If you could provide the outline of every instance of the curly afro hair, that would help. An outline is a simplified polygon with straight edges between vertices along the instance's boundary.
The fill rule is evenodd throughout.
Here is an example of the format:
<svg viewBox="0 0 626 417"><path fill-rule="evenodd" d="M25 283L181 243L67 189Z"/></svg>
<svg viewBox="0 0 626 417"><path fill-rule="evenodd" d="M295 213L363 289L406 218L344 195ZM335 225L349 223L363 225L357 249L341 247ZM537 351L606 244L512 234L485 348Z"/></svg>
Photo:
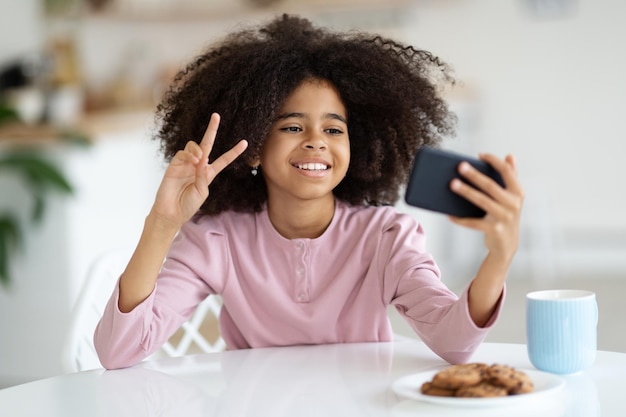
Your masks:
<svg viewBox="0 0 626 417"><path fill-rule="evenodd" d="M454 134L456 118L440 95L442 85L454 83L449 66L430 53L377 35L358 32L336 32L314 27L310 21L297 17L284 15L259 28L241 30L230 35L198 57L177 75L157 109L158 129L156 139L160 140L161 149L168 161L191 140L200 141L213 111L223 116L209 161L213 160L244 138L250 143L247 151L224 170L212 183L210 196L199 209L202 214L216 214L226 210L243 211L260 211L267 200L267 191L262 175L250 175L250 165L260 154L265 139L285 100L306 79L327 80L337 88L347 111L351 153L350 165L346 176L334 191L335 197L352 205L392 205L398 200L401 187L406 183L415 153L421 146L437 146L443 137Z"/></svg>

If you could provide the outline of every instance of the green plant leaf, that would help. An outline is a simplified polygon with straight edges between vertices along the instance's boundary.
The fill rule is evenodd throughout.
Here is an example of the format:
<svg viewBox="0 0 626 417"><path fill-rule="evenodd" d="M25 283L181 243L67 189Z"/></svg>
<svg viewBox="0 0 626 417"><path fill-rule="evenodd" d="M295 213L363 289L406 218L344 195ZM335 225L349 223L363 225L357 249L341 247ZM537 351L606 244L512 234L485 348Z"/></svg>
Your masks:
<svg viewBox="0 0 626 417"><path fill-rule="evenodd" d="M0 170L11 171L24 179L28 188L32 195L34 202L31 220L35 223L40 223L44 215L48 194L53 191L69 194L73 193L73 188L61 170L41 156L36 152L25 152L21 151L8 154L0 158ZM16 249L20 247L23 240L22 229L19 222L12 215L8 214L0 217L0 284L6 288L10 283L10 257Z"/></svg>
<svg viewBox="0 0 626 417"><path fill-rule="evenodd" d="M40 194L36 194L34 197L34 202L33 211L31 217L34 223L40 224L43 220L44 215L46 206L45 199L44 195Z"/></svg>
<svg viewBox="0 0 626 417"><path fill-rule="evenodd" d="M5 168L11 168L24 177L30 185L36 187L34 191L38 191L50 189L70 194L73 192L73 188L62 172L56 166L37 155L24 153L16 153L0 158L0 169Z"/></svg>
<svg viewBox="0 0 626 417"><path fill-rule="evenodd" d="M5 214L0 219L0 284L5 287L8 287L10 282L9 261L12 253L21 246L23 239L22 230L19 223L15 217Z"/></svg>
<svg viewBox="0 0 626 417"><path fill-rule="evenodd" d="M0 232L0 284L4 286L4 287L8 287L11 278L8 271L9 265L9 255L10 257L9 249L9 245L7 241L8 237L4 232Z"/></svg>
<svg viewBox="0 0 626 417"><path fill-rule="evenodd" d="M6 122L19 120L19 118L18 114L15 109L12 108L7 106L0 103L0 125Z"/></svg>

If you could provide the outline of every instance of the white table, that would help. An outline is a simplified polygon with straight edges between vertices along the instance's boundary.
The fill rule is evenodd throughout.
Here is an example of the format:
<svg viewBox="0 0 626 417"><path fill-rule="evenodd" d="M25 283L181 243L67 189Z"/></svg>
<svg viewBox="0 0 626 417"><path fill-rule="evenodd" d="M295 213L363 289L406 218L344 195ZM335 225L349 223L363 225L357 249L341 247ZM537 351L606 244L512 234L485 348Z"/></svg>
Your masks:
<svg viewBox="0 0 626 417"><path fill-rule="evenodd" d="M166 416L186 417L205 416L219 417L226 416L240 417L379 416L395 417L410 416L547 416L622 417L626 415L626 353L599 351L593 368L574 376L567 376L565 389L550 397L548 401L522 402L508 407L460 409L405 399L395 394L391 386L394 381L403 376L447 365L419 341L399 341L394 343L376 343L305 346L243 350L146 362L132 368L113 371L96 370L59 376L0 390L0 415L5 416L113 417ZM532 369L527 357L525 345L484 343L473 357L475 361L507 364L522 369Z"/></svg>

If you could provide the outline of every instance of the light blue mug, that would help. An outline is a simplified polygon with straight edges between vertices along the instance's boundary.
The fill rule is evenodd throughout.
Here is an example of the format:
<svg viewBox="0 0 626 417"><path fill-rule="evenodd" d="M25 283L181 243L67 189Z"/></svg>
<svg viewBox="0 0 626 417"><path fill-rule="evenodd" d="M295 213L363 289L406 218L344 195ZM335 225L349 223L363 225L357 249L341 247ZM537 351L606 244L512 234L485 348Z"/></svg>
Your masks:
<svg viewBox="0 0 626 417"><path fill-rule="evenodd" d="M597 334L598 310L595 293L590 291L578 290L545 290L528 293L526 297L526 321L527 347L530 361L537 369L558 374L571 374L579 372L591 366L595 359L597 348Z"/></svg>

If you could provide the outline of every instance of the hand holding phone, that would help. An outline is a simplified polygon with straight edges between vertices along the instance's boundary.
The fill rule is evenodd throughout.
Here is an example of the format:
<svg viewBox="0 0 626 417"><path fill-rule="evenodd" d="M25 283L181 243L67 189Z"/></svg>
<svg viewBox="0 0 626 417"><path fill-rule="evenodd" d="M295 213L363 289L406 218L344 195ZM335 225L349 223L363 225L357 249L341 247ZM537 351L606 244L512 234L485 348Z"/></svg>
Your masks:
<svg viewBox="0 0 626 417"><path fill-rule="evenodd" d="M504 183L500 175L492 166L481 160L445 150L426 147L419 150L415 158L405 195L405 201L409 205L459 217L482 217L487 213L474 204L450 190L450 183L455 177L467 183L458 173L458 165L463 161L467 161L477 170L490 177L504 187Z"/></svg>

